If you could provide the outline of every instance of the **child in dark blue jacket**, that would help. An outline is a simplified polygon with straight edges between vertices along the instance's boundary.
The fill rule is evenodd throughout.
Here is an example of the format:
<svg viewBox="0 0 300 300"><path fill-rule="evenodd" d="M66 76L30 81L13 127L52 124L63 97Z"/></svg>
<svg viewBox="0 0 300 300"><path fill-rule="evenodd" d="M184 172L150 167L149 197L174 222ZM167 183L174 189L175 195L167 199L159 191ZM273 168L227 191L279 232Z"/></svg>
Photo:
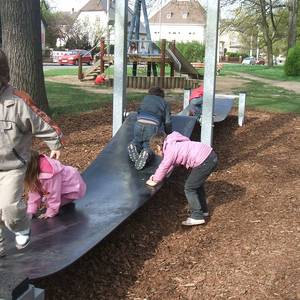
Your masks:
<svg viewBox="0 0 300 300"><path fill-rule="evenodd" d="M159 87L153 87L148 90L149 95L145 96L140 106L138 111L137 120L134 126L134 137L128 146L128 150L129 158L134 162L136 170L140 170L144 168L147 162L153 153L149 145L149 141L152 135L153 135L160 131L164 131L169 134L172 130L171 126L170 109L169 104L165 101L164 96L164 91Z"/></svg>

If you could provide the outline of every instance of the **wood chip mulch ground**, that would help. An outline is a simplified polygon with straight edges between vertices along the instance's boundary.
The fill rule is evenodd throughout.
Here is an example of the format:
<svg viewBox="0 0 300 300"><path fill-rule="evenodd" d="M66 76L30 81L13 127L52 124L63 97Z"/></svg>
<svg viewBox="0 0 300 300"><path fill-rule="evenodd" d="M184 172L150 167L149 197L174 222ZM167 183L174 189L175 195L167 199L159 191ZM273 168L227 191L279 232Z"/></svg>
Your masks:
<svg viewBox="0 0 300 300"><path fill-rule="evenodd" d="M219 168L209 179L206 186L211 217L206 225L190 228L182 228L181 221L187 217L187 203L182 189L187 171L178 169L151 200L124 223L104 241L68 268L50 277L34 282L36 286L46 289L46 299L130 299L134 300L203 299L300 299L300 241L299 206L300 184L300 116L292 114L282 114L248 111L245 127L238 127L235 112L223 122L215 126L214 131L215 149L219 156ZM58 121L66 135L66 144L61 161L84 170L95 158L99 152L111 138L111 105L98 111L62 118ZM174 112L179 108L176 103L172 103Z"/></svg>

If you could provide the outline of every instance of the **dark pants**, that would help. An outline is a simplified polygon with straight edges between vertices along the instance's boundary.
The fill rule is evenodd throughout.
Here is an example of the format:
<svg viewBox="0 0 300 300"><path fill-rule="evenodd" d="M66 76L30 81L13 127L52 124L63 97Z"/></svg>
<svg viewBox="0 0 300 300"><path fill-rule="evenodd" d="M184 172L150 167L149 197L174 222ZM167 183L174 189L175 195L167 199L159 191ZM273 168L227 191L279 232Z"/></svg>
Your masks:
<svg viewBox="0 0 300 300"><path fill-rule="evenodd" d="M152 154L152 152L149 145L149 141L152 136L153 135L157 133L159 129L159 126L152 124L145 124L140 122L136 122L134 126L134 139L130 142L133 144L137 147L137 151L139 152L143 149L144 149L150 154Z"/></svg>
<svg viewBox="0 0 300 300"><path fill-rule="evenodd" d="M204 187L204 183L209 176L215 169L217 165L217 156L213 150L205 161L201 165L197 167L193 168L185 183L185 187L184 188L186 197L188 201L190 207L191 213L191 218L196 219L203 219L203 212L208 212Z"/></svg>

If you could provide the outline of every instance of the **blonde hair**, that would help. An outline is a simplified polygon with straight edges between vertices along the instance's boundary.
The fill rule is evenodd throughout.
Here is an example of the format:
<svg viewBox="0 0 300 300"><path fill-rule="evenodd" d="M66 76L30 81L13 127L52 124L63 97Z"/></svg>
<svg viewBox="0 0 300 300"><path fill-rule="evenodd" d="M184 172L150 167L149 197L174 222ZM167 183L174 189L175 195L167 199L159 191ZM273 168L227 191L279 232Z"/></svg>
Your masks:
<svg viewBox="0 0 300 300"><path fill-rule="evenodd" d="M163 144L165 139L167 136L165 132L158 132L151 137L149 142L151 150L154 152L156 152L157 148L157 146L161 146L159 147L163 148Z"/></svg>
<svg viewBox="0 0 300 300"><path fill-rule="evenodd" d="M43 194L43 190L40 182L38 178L40 173L39 160L40 154L36 151L32 150L30 160L27 165L27 168L25 176L25 191L28 192L37 192L42 195Z"/></svg>

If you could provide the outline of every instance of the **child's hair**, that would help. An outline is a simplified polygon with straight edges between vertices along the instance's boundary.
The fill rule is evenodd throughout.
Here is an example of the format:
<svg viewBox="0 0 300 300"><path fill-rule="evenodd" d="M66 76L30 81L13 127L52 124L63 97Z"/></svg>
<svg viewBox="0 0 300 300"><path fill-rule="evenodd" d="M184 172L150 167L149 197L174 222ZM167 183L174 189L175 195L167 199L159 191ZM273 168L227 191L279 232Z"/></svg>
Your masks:
<svg viewBox="0 0 300 300"><path fill-rule="evenodd" d="M40 154L36 151L32 150L31 153L30 161L28 163L26 172L25 177L25 191L28 192L37 192L40 194L44 193L43 192L40 181L39 180L40 169L39 164L39 160Z"/></svg>
<svg viewBox="0 0 300 300"><path fill-rule="evenodd" d="M0 87L3 83L5 85L10 81L9 68L7 57L3 50L0 49Z"/></svg>
<svg viewBox="0 0 300 300"><path fill-rule="evenodd" d="M151 150L155 152L157 148L157 146L160 146L162 149L164 141L167 136L165 132L158 132L151 137L149 142Z"/></svg>
<svg viewBox="0 0 300 300"><path fill-rule="evenodd" d="M157 86L153 87L151 87L148 92L151 95L159 96L163 98L164 98L165 94L164 96L164 90L161 88Z"/></svg>

